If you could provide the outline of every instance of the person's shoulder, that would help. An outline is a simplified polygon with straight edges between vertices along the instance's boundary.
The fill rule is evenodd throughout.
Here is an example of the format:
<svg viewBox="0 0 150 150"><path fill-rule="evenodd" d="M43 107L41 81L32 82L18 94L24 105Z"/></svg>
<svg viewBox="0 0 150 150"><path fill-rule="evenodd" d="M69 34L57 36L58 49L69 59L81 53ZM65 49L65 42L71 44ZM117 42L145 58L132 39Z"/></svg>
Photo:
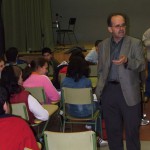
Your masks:
<svg viewBox="0 0 150 150"><path fill-rule="evenodd" d="M95 53L96 51L96 49L93 49L88 52L90 53Z"/></svg>
<svg viewBox="0 0 150 150"><path fill-rule="evenodd" d="M135 43L139 42L137 43L141 42L141 39L136 38L131 36L125 36L126 41L127 40L131 40L130 41Z"/></svg>
<svg viewBox="0 0 150 150"><path fill-rule="evenodd" d="M48 80L49 82L50 78L48 76L44 75L40 75L39 79L40 78L42 80Z"/></svg>
<svg viewBox="0 0 150 150"><path fill-rule="evenodd" d="M105 39L100 42L99 45L102 45L107 43L111 41L111 37L109 37Z"/></svg>
<svg viewBox="0 0 150 150"><path fill-rule="evenodd" d="M10 116L6 116L2 118L0 118L8 122L11 122L11 124L15 123L13 124L19 124L19 126L23 125L27 125L26 121L21 118L17 116L12 115Z"/></svg>
<svg viewBox="0 0 150 150"><path fill-rule="evenodd" d="M149 28L143 33L146 34L150 34L150 28Z"/></svg>

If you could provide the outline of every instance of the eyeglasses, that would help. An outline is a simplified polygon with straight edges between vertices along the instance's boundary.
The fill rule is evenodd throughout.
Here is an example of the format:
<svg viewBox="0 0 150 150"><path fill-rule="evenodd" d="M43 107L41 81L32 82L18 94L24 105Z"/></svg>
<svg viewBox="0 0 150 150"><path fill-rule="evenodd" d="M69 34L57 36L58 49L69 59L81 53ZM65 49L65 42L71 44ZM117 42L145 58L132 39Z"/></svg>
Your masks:
<svg viewBox="0 0 150 150"><path fill-rule="evenodd" d="M119 25L112 26L114 25L110 26L113 27L117 29L124 28L126 28L126 24L124 23L120 25Z"/></svg>

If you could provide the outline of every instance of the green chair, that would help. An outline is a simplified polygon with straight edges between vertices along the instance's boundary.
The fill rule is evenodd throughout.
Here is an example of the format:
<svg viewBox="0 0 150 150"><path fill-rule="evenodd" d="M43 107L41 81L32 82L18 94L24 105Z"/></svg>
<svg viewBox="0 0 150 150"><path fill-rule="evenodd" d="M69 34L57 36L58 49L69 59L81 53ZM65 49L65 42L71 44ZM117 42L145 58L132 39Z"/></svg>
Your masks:
<svg viewBox="0 0 150 150"><path fill-rule="evenodd" d="M45 131L44 134L44 139L46 150L97 150L96 139L96 137L95 132L91 131L77 132L69 133L53 132L49 131Z"/></svg>
<svg viewBox="0 0 150 150"><path fill-rule="evenodd" d="M27 63L23 63L21 64L17 64L17 66L18 66L23 70L27 67Z"/></svg>
<svg viewBox="0 0 150 150"><path fill-rule="evenodd" d="M92 86L94 89L96 87L98 78L97 77L97 65L89 65L90 72L89 75L89 79L91 80Z"/></svg>
<svg viewBox="0 0 150 150"><path fill-rule="evenodd" d="M89 65L90 72L89 77L97 77L98 73L97 72L97 67L99 66L95 65Z"/></svg>
<svg viewBox="0 0 150 150"><path fill-rule="evenodd" d="M31 127L37 126L38 127L38 131L37 136L39 139L42 137L47 126L51 116L52 115L58 110L58 106L56 105L43 105L44 108L48 111L49 115L49 119L47 121L42 121L38 119L36 119L34 120L34 124L31 124ZM27 121L29 121L29 117L27 109L25 103L14 103L16 104L11 104L11 108L12 114L17 115L15 116L20 116L22 118ZM40 124L43 122L45 123L43 128L41 132L39 130Z"/></svg>
<svg viewBox="0 0 150 150"><path fill-rule="evenodd" d="M46 98L45 94L44 89L43 87L25 87L25 90L30 92L31 95L36 98L39 102L43 104L46 103Z"/></svg>
<svg viewBox="0 0 150 150"><path fill-rule="evenodd" d="M93 109L91 109L91 116L84 118L80 118L74 117L67 113L66 106L66 104L73 104L78 105L91 104L93 107L94 100L93 102L93 98L92 89L90 88L69 88L63 87L62 89L62 93L63 109L63 115L64 119L63 126L63 133L65 130L65 125L68 124L87 124L94 125L95 128L94 128L96 132L97 126L97 121L99 117L100 123L100 133L102 139L102 132L101 119L100 110L96 110L96 112L95 113Z"/></svg>

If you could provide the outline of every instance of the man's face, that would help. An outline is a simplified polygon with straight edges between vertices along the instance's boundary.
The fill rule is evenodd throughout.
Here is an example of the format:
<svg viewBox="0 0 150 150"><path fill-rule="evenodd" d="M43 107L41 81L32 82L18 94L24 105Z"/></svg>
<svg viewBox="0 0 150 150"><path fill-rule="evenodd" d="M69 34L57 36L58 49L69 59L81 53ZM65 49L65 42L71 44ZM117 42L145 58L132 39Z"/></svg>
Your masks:
<svg viewBox="0 0 150 150"><path fill-rule="evenodd" d="M50 61L52 58L52 54L48 53L44 53L43 56L45 60Z"/></svg>
<svg viewBox="0 0 150 150"><path fill-rule="evenodd" d="M118 42L119 41L125 36L126 32L126 26L124 18L122 16L118 15L119 16L114 16L111 18L111 22L112 26L110 27L108 27L108 31L111 33L112 33L112 35L115 41Z"/></svg>

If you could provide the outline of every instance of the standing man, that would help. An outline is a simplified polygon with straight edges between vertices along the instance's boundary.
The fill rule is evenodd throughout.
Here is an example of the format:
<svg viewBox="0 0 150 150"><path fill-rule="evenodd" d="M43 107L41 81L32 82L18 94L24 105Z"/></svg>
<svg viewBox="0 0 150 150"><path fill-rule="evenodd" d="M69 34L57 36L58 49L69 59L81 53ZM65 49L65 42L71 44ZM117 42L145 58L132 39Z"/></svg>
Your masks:
<svg viewBox="0 0 150 150"><path fill-rule="evenodd" d="M106 39L99 44L98 65L99 80L98 81L96 91L97 98L99 99L101 98L102 109L106 125L106 129L107 133L109 146L110 150L123 150L123 128L125 128L127 150L140 150L139 130L141 119L141 105L140 84L139 73L145 69L144 53L141 41L135 38L126 35L126 27L127 23L126 16L120 13L114 13L107 17L108 30L112 35L111 37Z"/></svg>

